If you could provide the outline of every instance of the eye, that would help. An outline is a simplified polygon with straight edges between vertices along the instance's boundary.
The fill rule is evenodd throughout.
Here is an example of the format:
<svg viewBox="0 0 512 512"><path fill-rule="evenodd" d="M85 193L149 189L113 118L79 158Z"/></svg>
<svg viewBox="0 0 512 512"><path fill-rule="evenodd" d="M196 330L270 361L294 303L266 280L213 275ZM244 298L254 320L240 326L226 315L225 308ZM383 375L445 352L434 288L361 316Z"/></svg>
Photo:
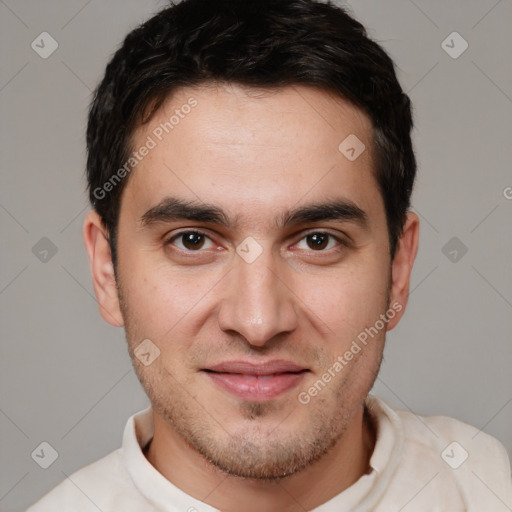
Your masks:
<svg viewBox="0 0 512 512"><path fill-rule="evenodd" d="M330 249L334 247L341 245L347 245L337 237L329 233L323 232L313 232L308 234L299 242L298 247L300 249L311 249L317 252L326 252L325 249ZM300 247L300 243L302 243L302 241L306 241L307 247Z"/></svg>
<svg viewBox="0 0 512 512"><path fill-rule="evenodd" d="M194 231L190 230L178 233L168 240L167 244L171 244L175 245L180 249L184 251L200 252L200 249L203 249L207 240L211 241L210 242L211 246L206 248L213 248L213 243L209 237L205 234L199 231ZM174 244L175 240L181 243L179 244Z"/></svg>
<svg viewBox="0 0 512 512"><path fill-rule="evenodd" d="M178 233L172 236L166 243L172 245L185 252L203 252L202 249L212 249L214 244L208 235L200 231L192 230L186 230ZM340 250L347 245L343 240L330 233L324 232L311 232L302 238L296 248L303 250L312 250L315 252L325 252L336 247ZM306 245L304 248L304 242Z"/></svg>

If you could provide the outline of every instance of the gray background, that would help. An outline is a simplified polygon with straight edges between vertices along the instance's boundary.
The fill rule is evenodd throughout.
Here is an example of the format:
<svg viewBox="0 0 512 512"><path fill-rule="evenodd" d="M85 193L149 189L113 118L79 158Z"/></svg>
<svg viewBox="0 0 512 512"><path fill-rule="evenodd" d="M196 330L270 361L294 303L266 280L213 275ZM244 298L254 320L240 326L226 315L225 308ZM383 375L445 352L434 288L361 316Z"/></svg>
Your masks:
<svg viewBox="0 0 512 512"><path fill-rule="evenodd" d="M84 134L89 95L104 72L105 63L127 32L164 5L162 1L93 0L0 0L1 34L0 100L1 104L0 219L2 232L0 277L1 337L0 380L0 431L1 437L0 510L20 511L70 473L119 446L126 418L148 402L133 372L126 351L123 331L104 324L97 311L81 229L87 206L84 176L85 153ZM350 2L350 8L396 61L401 81L413 100L416 123L414 137L420 171L412 204L422 220L420 249L412 279L412 294L405 319L389 336L383 367L374 392L400 408L408 408L420 414L447 414L472 424L500 439L512 455L512 244L511 240L512 198L511 145L512 94L511 43L512 4L510 0L433 1L419 0L364 0ZM42 441L50 442L60 456L47 470L40 468L30 456ZM60 46L48 59L42 59L30 46L42 31L48 31ZM455 60L440 45L455 30L470 44L467 50ZM33 248L44 236L51 240L58 252L42 258L46 242ZM447 40L453 52L461 48L459 40ZM452 236L458 239L443 250Z"/></svg>

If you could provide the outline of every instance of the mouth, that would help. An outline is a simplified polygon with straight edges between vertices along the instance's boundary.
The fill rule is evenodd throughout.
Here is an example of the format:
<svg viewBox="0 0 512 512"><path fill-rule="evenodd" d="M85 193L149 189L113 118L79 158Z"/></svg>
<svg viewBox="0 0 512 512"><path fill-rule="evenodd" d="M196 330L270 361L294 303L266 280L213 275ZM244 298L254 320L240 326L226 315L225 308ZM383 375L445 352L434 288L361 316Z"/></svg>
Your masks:
<svg viewBox="0 0 512 512"><path fill-rule="evenodd" d="M245 401L260 402L268 401L276 398L299 385L305 375L309 370L289 361L278 360L256 364L245 361L236 361L224 362L202 370L213 383L237 398Z"/></svg>

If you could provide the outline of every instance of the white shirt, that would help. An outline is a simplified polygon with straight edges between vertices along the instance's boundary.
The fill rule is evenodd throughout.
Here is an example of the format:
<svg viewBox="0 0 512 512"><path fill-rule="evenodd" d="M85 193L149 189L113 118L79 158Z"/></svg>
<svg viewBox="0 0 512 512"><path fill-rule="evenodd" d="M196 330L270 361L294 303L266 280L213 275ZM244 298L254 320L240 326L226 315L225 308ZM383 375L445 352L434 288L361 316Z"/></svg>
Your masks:
<svg viewBox="0 0 512 512"><path fill-rule="evenodd" d="M316 508L314 512L509 512L512 508L512 488L510 464L505 448L495 439L471 426L449 417L422 417L406 411L394 410L381 399L369 395L367 403L376 428L376 444L370 460L371 472L362 476L357 482L333 498ZM153 436L151 408L133 415L128 421L124 433L122 447L73 474L30 508L27 512L156 512L216 512L214 508L190 496L175 486L153 467L145 457L142 450Z"/></svg>

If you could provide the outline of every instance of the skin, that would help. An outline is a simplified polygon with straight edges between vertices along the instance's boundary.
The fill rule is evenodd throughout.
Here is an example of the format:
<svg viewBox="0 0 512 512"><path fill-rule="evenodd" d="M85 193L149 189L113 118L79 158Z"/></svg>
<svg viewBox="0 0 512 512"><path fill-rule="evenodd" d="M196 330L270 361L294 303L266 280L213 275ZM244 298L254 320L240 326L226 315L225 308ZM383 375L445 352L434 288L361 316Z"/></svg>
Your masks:
<svg viewBox="0 0 512 512"><path fill-rule="evenodd" d="M231 84L178 90L133 137L133 148L139 148L156 127L193 96L198 105L135 167L123 193L119 219L117 283L112 265L106 230L96 212L90 211L84 224L84 238L90 260L95 291L103 318L112 325L124 326L133 365L152 403L155 433L145 457L171 482L189 494L223 511L308 511L333 497L357 481L367 470L375 442L375 432L362 407L379 370L386 332L396 326L406 307L411 272L418 245L419 220L409 212L395 256L391 261L384 204L373 173L371 121L363 112L343 100L309 87L290 87L272 91L256 91ZM294 388L270 400L250 401L238 398L216 385L202 369L221 362L241 359L257 363L277 359L291 361L308 370ZM140 218L168 195L186 200L215 204L235 223L230 227L182 219L142 226ZM326 220L282 227L274 219L291 208L333 199L349 200L367 214L366 226L352 220ZM306 406L297 401L299 392L308 390L366 328L372 326L394 302L402 306L395 316ZM367 149L352 163L337 148L349 134L355 134ZM134 356L134 349L146 338L159 348L161 354L147 367ZM256 240L263 252L250 264L235 251L248 236ZM191 227L206 234L196 249L176 234ZM330 238L320 250L307 235L328 232L346 243Z"/></svg>

